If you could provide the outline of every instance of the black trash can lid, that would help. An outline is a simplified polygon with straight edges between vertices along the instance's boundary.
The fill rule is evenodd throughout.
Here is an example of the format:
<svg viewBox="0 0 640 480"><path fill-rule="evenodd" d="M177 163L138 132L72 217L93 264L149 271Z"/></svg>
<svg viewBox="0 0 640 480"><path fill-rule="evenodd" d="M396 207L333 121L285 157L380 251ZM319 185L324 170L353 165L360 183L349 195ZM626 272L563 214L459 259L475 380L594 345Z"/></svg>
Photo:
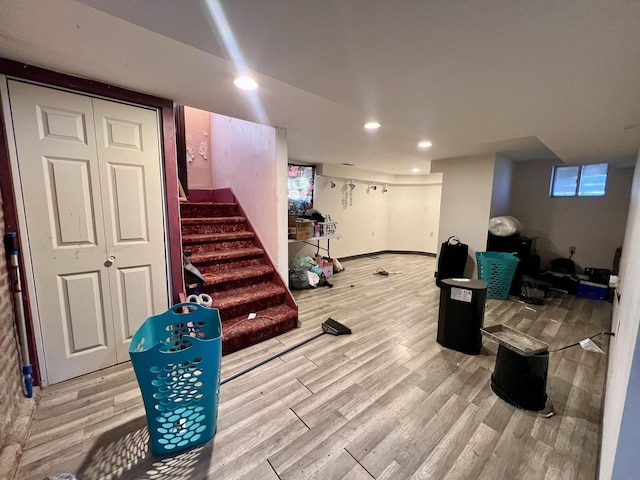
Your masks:
<svg viewBox="0 0 640 480"><path fill-rule="evenodd" d="M448 286L453 287L463 288L471 290L486 290L488 285L486 281L476 279L456 278L448 278L441 281L444 284Z"/></svg>

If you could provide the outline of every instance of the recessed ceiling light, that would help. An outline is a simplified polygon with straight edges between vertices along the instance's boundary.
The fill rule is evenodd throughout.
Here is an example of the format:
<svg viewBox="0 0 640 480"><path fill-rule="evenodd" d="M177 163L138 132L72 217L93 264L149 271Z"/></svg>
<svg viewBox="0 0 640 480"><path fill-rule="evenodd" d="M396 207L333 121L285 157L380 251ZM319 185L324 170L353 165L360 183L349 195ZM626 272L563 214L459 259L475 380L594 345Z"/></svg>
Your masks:
<svg viewBox="0 0 640 480"><path fill-rule="evenodd" d="M422 141L418 143L418 148L425 149L430 148L432 145L433 144L429 141Z"/></svg>
<svg viewBox="0 0 640 480"><path fill-rule="evenodd" d="M373 130L377 129L381 127L381 124L378 122L368 122L364 124L364 128L369 130Z"/></svg>
<svg viewBox="0 0 640 480"><path fill-rule="evenodd" d="M418 168L414 168L410 171L412 171L412 173L419 173L420 171L420 169Z"/></svg>
<svg viewBox="0 0 640 480"><path fill-rule="evenodd" d="M234 79L234 84L239 88L245 90L255 90L258 85L256 81L250 77L246 76L241 76Z"/></svg>

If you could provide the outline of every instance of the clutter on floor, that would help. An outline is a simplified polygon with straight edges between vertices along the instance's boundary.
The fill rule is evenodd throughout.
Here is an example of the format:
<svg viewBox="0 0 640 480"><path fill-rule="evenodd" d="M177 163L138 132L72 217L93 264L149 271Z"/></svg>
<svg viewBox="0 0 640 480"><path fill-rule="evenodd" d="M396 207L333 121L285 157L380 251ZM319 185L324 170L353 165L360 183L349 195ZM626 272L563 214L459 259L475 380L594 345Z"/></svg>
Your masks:
<svg viewBox="0 0 640 480"><path fill-rule="evenodd" d="M309 256L297 256L291 262L289 272L289 287L294 290L313 288L320 286L334 287L329 281L333 275L344 270L344 268L337 259L320 256L313 258Z"/></svg>

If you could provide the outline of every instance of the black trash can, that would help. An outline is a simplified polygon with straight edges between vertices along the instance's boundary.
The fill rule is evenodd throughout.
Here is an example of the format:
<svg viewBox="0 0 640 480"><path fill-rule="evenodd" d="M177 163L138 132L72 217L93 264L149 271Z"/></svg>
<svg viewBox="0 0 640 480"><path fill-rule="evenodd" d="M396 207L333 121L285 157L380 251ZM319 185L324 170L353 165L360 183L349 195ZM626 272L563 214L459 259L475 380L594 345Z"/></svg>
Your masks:
<svg viewBox="0 0 640 480"><path fill-rule="evenodd" d="M468 354L476 355L480 353L482 342L481 329L483 325L487 287L487 283L481 280L463 279L442 279L441 286L437 341L442 346Z"/></svg>
<svg viewBox="0 0 640 480"><path fill-rule="evenodd" d="M526 410L535 411L540 411L545 409L547 401L546 387L548 371L549 352L546 351L529 356L524 356L502 345L499 345L494 372L491 377L491 388L496 395L511 404Z"/></svg>

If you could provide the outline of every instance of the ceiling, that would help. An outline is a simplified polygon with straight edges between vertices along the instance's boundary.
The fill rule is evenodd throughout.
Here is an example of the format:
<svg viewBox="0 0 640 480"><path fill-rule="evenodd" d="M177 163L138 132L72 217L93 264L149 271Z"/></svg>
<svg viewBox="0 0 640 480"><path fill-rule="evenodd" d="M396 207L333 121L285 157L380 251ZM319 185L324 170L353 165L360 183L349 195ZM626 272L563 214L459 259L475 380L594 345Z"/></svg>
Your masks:
<svg viewBox="0 0 640 480"><path fill-rule="evenodd" d="M314 163L351 163L359 168L394 174L408 174L414 166L428 173L430 161L497 152L514 160L556 159L567 163L630 163L636 159L640 145L640 2L628 0L576 1L538 0L406 0L400 1L378 0L134 0L0 0L0 56L22 61L172 99L178 103L252 121L288 128L289 159ZM251 95L234 87L231 81L242 64L257 77L260 88ZM361 126L368 120L378 120L383 128L367 133ZM430 140L434 145L423 152L416 147L420 140ZM221 19L228 21L228 34L220 35Z"/></svg>

